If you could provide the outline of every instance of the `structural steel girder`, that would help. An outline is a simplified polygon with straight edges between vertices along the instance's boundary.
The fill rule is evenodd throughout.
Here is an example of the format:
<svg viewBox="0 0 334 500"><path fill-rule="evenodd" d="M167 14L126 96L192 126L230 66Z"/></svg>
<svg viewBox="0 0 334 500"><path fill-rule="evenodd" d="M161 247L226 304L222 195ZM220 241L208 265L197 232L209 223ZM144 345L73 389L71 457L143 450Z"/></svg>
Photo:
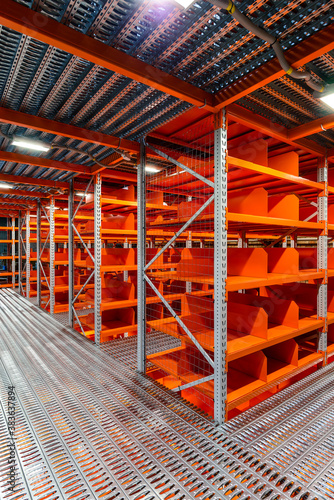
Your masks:
<svg viewBox="0 0 334 500"><path fill-rule="evenodd" d="M215 94L214 101L214 106L217 111L226 106L281 77L286 74L279 64L277 58L275 58L227 87ZM333 24L310 36L300 43L285 52L286 57L292 67L297 68L313 60L334 49L334 26Z"/></svg>
<svg viewBox="0 0 334 500"><path fill-rule="evenodd" d="M71 172L85 174L89 175L98 171L106 169L110 166L114 165L116 161L107 160L105 167L103 167L96 165L92 167L66 162L29 155L20 154L15 152L9 152L0 150L0 161L8 161L22 164L26 164L34 166L38 166L51 169ZM107 175L109 178L117 180L123 180L136 181L136 174L116 172L118 171L108 170Z"/></svg>
<svg viewBox="0 0 334 500"><path fill-rule="evenodd" d="M23 196L33 198L44 198L46 199L50 197L50 194L46 193L36 192L32 191L16 190L16 189L12 191L7 189L4 189L0 188L0 194L4 194L8 195L9 194L12 196Z"/></svg>
<svg viewBox="0 0 334 500"><path fill-rule="evenodd" d="M91 167L82 165L78 165L71 163L62 161L58 161L41 157L34 156L25 154L21 154L16 152L9 152L0 150L0 161L8 161L23 164L28 164L33 166L37 166L52 169L72 172L79 173L90 173Z"/></svg>
<svg viewBox="0 0 334 500"><path fill-rule="evenodd" d="M22 176L7 174L0 173L0 181L4 181L9 183L20 184L33 185L43 187L48 187L58 189L56 188L61 188L68 189L69 185L67 182L59 181L52 181L47 179L39 178L34 178Z"/></svg>
<svg viewBox="0 0 334 500"><path fill-rule="evenodd" d="M324 117L319 118L308 123L299 126L292 129L288 132L288 137L292 140L296 140L316 133L320 133L330 129L334 128L334 112Z"/></svg>
<svg viewBox="0 0 334 500"><path fill-rule="evenodd" d="M139 152L139 146L137 142L125 139L120 139L117 137L101 133L97 131L93 131L83 128L32 115L21 112L0 107L0 122L4 123L13 124L18 126L40 131L47 133L70 138L89 143L103 145L107 147L128 150L126 151L137 153ZM0 12L0 25L1 23L1 18L2 12ZM56 23L57 26L63 26L59 23ZM93 40L91 38L87 37L89 40Z"/></svg>
<svg viewBox="0 0 334 500"><path fill-rule="evenodd" d="M297 146L306 151L308 151L318 155L326 155L326 149L313 141L306 139L294 140L289 137L289 129L266 118L260 116L236 104L231 104L227 109L228 116L232 117L241 124L245 125L258 131L267 134L271 137L281 140L281 141L292 145Z"/></svg>
<svg viewBox="0 0 334 500"><path fill-rule="evenodd" d="M40 13L36 13L32 10L11 0L1 0L0 24L64 51L137 81L197 106L201 106L206 103L207 109L214 110L212 105L213 99L212 95L196 87L127 54L64 25Z"/></svg>
<svg viewBox="0 0 334 500"><path fill-rule="evenodd" d="M36 201L32 200L23 200L19 199L19 200L12 198L8 198L0 197L0 203L2 204L6 204L25 205L33 206L37 205Z"/></svg>

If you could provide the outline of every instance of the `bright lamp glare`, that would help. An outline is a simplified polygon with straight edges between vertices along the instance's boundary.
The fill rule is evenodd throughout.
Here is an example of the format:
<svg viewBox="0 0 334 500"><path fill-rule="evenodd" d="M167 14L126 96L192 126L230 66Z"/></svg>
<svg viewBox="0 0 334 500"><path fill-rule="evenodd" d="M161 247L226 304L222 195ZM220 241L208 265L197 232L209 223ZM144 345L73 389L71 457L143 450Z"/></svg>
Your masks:
<svg viewBox="0 0 334 500"><path fill-rule="evenodd" d="M146 166L145 169L146 173L147 172L155 173L161 171L157 168L152 166Z"/></svg>
<svg viewBox="0 0 334 500"><path fill-rule="evenodd" d="M4 183L0 183L0 189L13 189L13 186L9 184Z"/></svg>
<svg viewBox="0 0 334 500"><path fill-rule="evenodd" d="M183 7L186 8L193 3L194 0L177 0L175 1Z"/></svg>
<svg viewBox="0 0 334 500"><path fill-rule="evenodd" d="M12 141L11 145L18 146L26 149L30 149L40 151L49 151L50 148L44 144L40 142L27 140L25 139L16 138Z"/></svg>
<svg viewBox="0 0 334 500"><path fill-rule="evenodd" d="M320 98L323 102L329 106L334 109L334 93L323 96L323 97Z"/></svg>
<svg viewBox="0 0 334 500"><path fill-rule="evenodd" d="M76 192L75 194L80 197L84 197L85 195L85 193L83 192Z"/></svg>

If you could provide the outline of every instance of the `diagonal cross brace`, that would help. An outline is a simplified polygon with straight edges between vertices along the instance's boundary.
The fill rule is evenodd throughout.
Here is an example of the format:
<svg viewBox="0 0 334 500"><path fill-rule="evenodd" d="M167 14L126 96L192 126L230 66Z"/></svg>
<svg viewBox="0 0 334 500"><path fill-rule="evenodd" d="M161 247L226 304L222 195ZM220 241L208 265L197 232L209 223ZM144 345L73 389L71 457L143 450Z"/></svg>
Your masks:
<svg viewBox="0 0 334 500"><path fill-rule="evenodd" d="M145 272L160 256L187 228L205 209L214 199L214 193L196 212L175 234L165 245L151 260L144 268Z"/></svg>
<svg viewBox="0 0 334 500"><path fill-rule="evenodd" d="M209 381L214 380L214 374L213 374L211 375L210 375L183 385L176 387L173 390L172 388L172 392L178 392L192 387L196 385L200 385L201 384Z"/></svg>
<svg viewBox="0 0 334 500"><path fill-rule="evenodd" d="M199 343L194 336L175 312L173 309L154 285L148 277L149 276L145 275L145 279L169 311L189 337L196 346L197 348L212 367L214 367L214 362L207 353L202 347Z"/></svg>
<svg viewBox="0 0 334 500"><path fill-rule="evenodd" d="M147 147L155 152L167 160L186 171L201 181L213 188L214 188L214 182L213 182L190 168L179 162L173 158L154 147L154 146L147 144Z"/></svg>

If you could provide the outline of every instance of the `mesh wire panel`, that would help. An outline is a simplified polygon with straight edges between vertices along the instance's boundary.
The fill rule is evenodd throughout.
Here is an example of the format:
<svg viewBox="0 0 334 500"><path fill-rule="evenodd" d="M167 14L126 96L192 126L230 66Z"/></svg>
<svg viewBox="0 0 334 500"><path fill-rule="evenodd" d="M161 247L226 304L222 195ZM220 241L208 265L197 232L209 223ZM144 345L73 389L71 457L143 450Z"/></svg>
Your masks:
<svg viewBox="0 0 334 500"><path fill-rule="evenodd" d="M153 143L155 156L148 156L146 168L146 222L147 226L146 257L147 270L146 299L146 310L147 332L158 332L168 338L172 337L180 340L180 345L170 348L168 344L158 352L148 355L151 376L171 389L181 392L182 396L211 414L213 403L214 310L213 291L214 254L213 241L214 204L213 197L214 161L214 139L212 118L207 118L195 127L184 129L176 134L177 140L168 148Z"/></svg>

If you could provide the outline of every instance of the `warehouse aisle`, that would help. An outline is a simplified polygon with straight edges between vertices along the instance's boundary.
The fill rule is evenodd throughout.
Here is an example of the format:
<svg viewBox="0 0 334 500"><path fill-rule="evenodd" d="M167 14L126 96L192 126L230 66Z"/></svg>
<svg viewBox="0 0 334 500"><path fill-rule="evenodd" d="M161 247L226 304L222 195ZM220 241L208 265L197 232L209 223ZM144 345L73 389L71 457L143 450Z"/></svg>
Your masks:
<svg viewBox="0 0 334 500"><path fill-rule="evenodd" d="M1 409L0 426L0 498L131 499L226 499L267 498L334 498L333 470L334 366L329 366L235 419L221 429L185 402L150 380L139 375L113 357L99 348L77 333L68 329L9 289L0 292ZM8 491L10 436L7 424L7 391L12 385L15 396L15 491Z"/></svg>

